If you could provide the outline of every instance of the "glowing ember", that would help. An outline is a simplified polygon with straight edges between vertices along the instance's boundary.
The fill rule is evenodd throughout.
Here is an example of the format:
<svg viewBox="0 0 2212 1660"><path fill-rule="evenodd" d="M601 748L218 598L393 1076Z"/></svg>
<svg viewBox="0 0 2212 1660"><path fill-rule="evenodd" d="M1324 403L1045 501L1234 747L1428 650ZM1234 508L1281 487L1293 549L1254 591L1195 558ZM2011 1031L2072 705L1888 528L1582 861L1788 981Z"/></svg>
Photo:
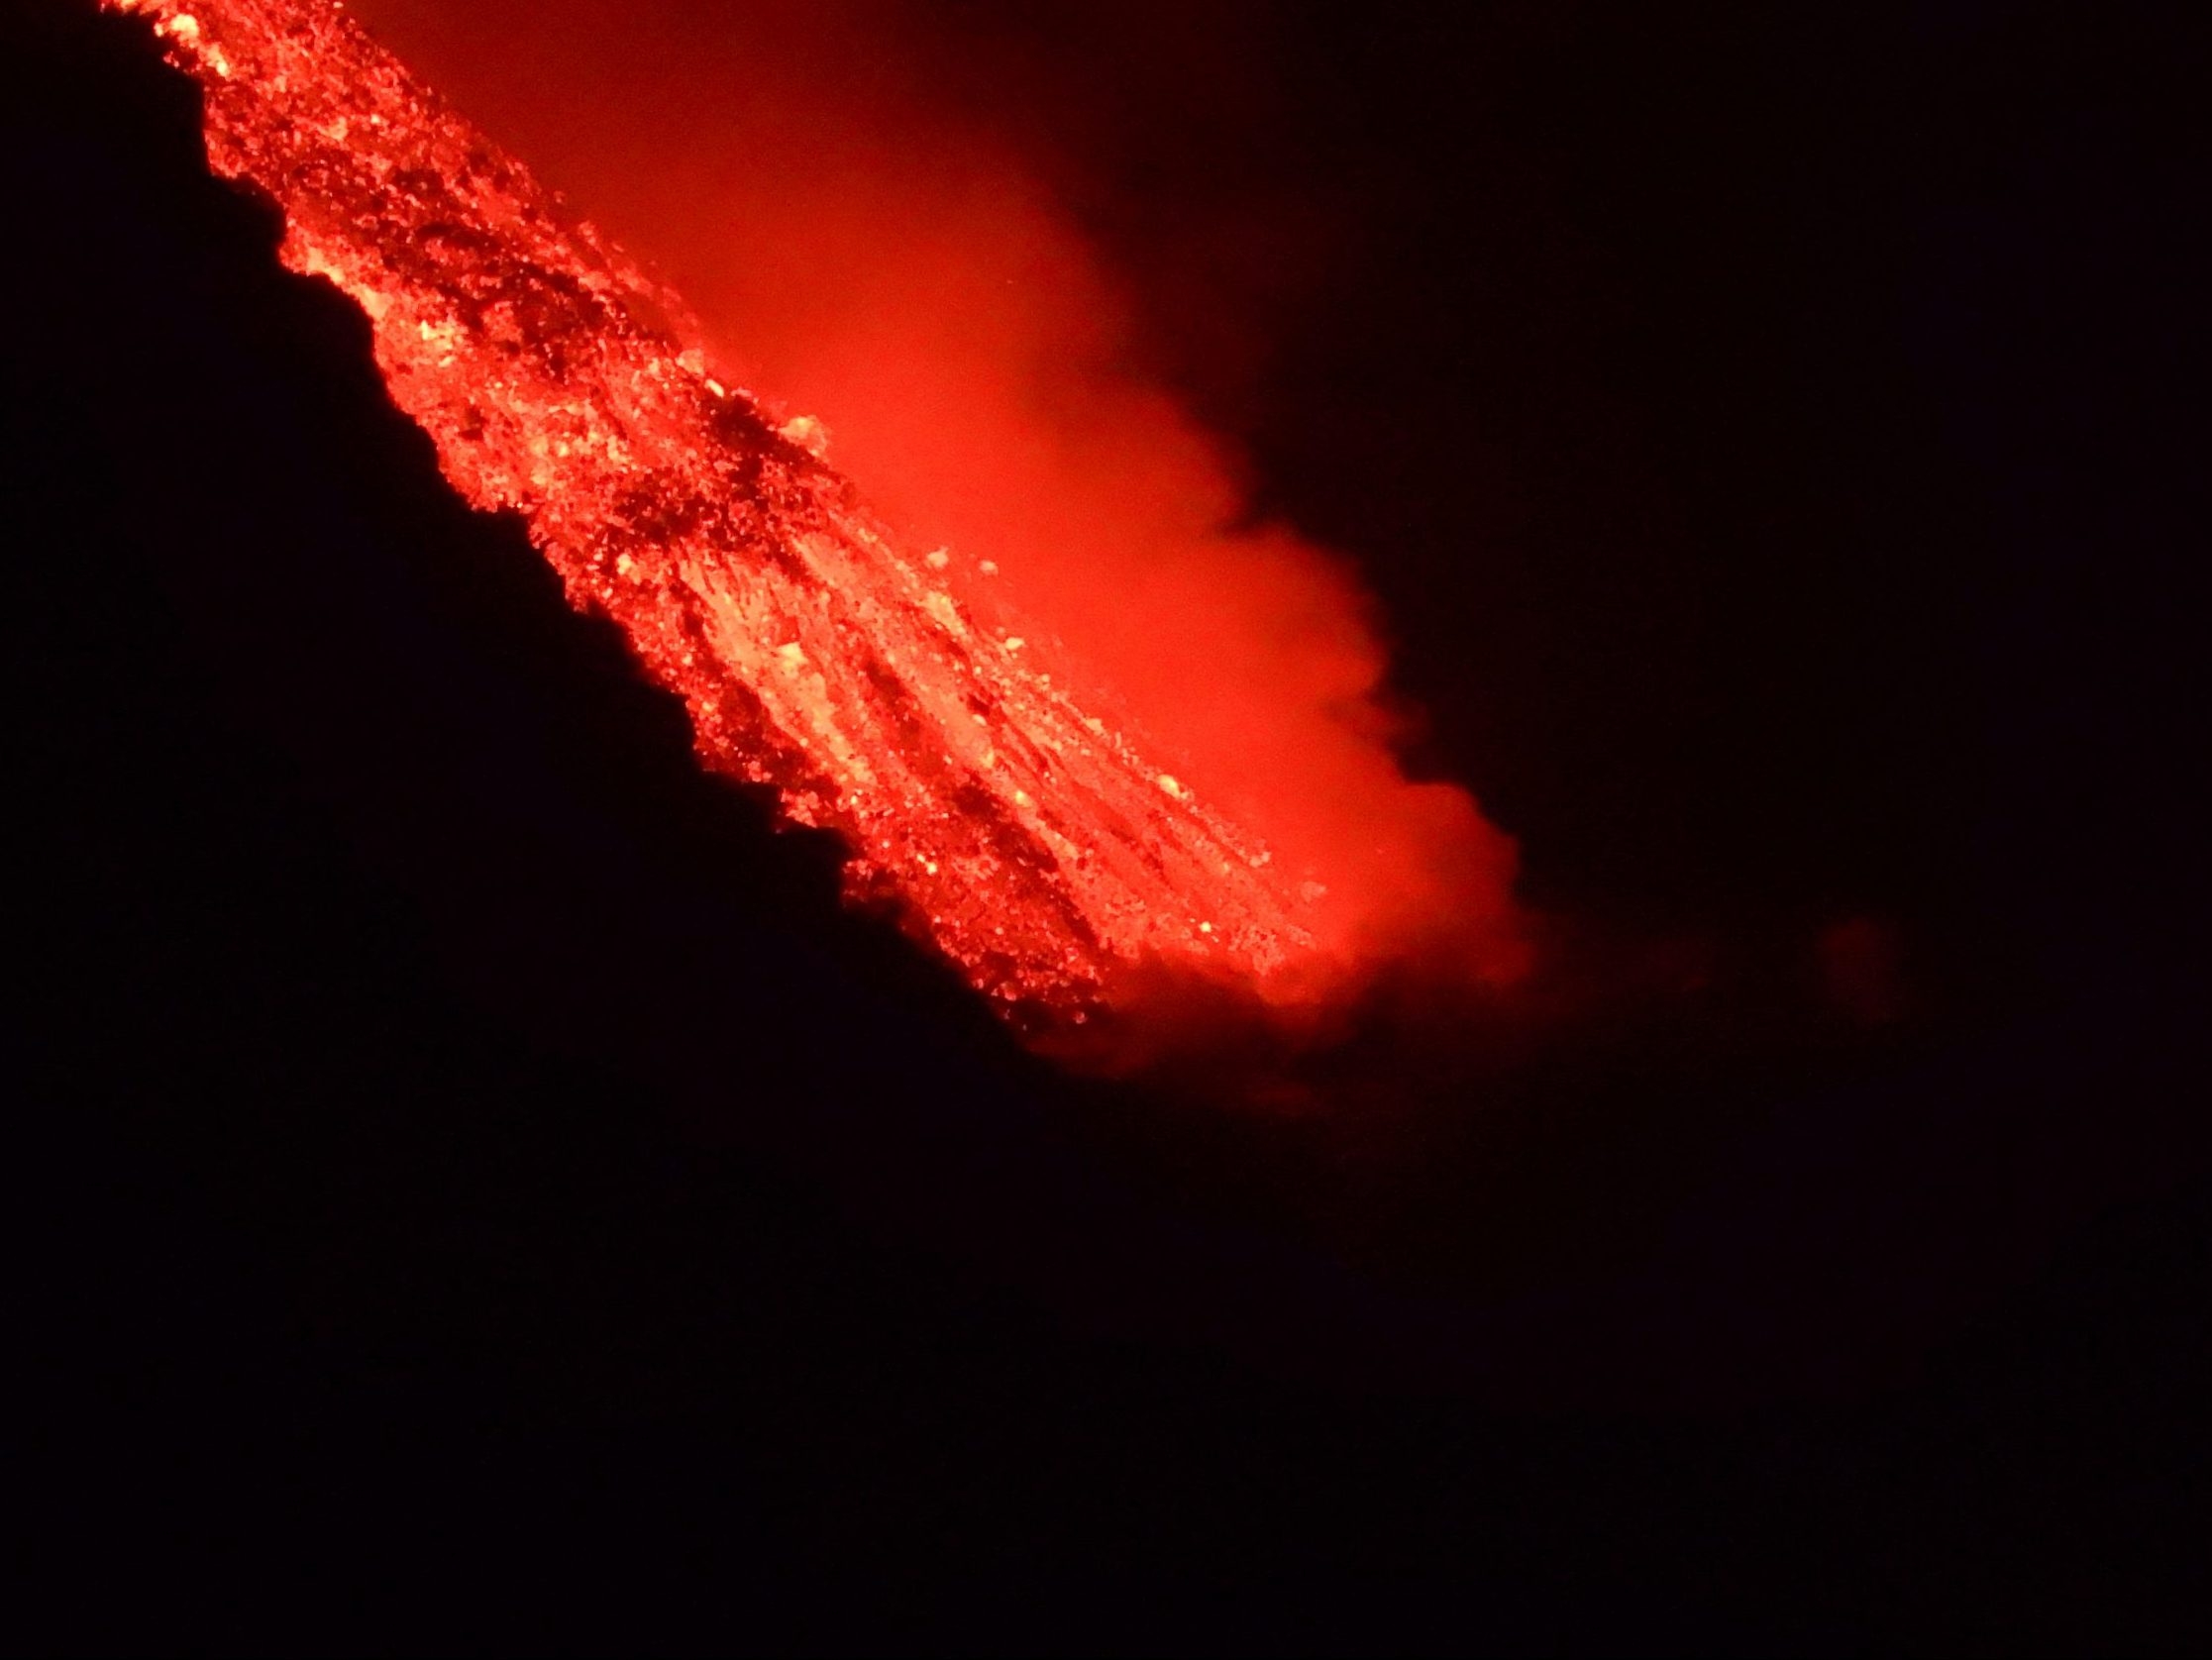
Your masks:
<svg viewBox="0 0 2212 1660"><path fill-rule="evenodd" d="M152 18L170 57L203 85L211 165L273 196L286 217L285 263L329 279L365 309L393 399L433 437L447 477L476 507L518 510L576 605L616 619L649 672L685 700L707 765L776 788L790 820L836 830L852 844L851 889L905 901L902 912L984 990L1011 1005L1080 1020L1117 967L1155 958L1230 975L1263 990L1291 984L1316 949L1309 912L1318 885L1273 869L1266 851L1066 691L1072 669L990 594L992 566L946 549L910 552L858 505L848 482L825 465L818 422L771 417L750 394L712 379L682 306L587 226L568 224L529 174L417 82L329 0L108 0Z"/></svg>

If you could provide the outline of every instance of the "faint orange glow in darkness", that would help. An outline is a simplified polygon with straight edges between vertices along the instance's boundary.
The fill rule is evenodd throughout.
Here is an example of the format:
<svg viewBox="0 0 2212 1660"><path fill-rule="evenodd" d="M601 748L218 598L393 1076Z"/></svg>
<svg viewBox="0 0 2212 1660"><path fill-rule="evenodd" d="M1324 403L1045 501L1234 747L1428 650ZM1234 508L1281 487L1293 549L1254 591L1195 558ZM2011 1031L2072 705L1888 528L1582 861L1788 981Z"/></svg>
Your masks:
<svg viewBox="0 0 2212 1660"><path fill-rule="evenodd" d="M477 507L518 509L576 604L620 622L648 672L685 699L707 765L776 787L788 816L846 836L854 890L887 897L982 990L1045 1025L1086 1017L1146 965L1227 981L1286 1010L1328 1000L1384 960L1413 957L1488 983L1518 976L1526 958L1510 894L1514 852L1459 788L1405 779L1375 691L1384 667L1364 596L1343 565L1277 526L1237 528L1241 493L1220 448L1169 397L1117 367L1131 325L1085 244L1017 165L919 111L888 73L870 109L828 92L808 52L854 45L838 12L769 8L731 26L742 76L712 112L673 99L656 160L609 188L663 262L685 266L703 321L401 67L331 0L108 0L152 17L170 56L205 88L211 164L272 195L286 214L285 263L326 277L364 306L393 398L432 435L448 477ZM592 122L542 90L515 94L513 125ZM510 88L552 75L526 28L507 36ZM468 52L465 16L492 30L513 8L430 8ZM743 388L741 376L805 402L819 423ZM420 0L382 0L395 28L425 26ZM781 20L797 43L764 53L762 29ZM610 69L607 99L651 99Z"/></svg>

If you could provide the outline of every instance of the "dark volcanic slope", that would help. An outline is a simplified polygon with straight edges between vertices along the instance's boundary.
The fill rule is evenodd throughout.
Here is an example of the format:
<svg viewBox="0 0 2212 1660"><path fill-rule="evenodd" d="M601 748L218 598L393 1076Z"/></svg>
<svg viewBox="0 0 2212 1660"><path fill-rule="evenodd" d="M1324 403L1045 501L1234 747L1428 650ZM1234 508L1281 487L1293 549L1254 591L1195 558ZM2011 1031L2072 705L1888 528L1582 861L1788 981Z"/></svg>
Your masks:
<svg viewBox="0 0 2212 1660"><path fill-rule="evenodd" d="M1474 1384L1517 1357L1484 1350L1468 1308L1432 1343L1403 1306L1270 1230L1169 1202L1075 1139L1128 1103L1055 1081L891 931L838 910L833 855L697 772L676 707L641 687L608 633L573 617L516 528L465 513L375 379L363 323L328 291L279 273L272 218L205 177L190 95L131 26L61 4L10 10L0 33L0 190L12 236L0 282L15 711L10 924L18 962L7 1331L16 1374L0 1647L34 1650L877 1649L1560 1649L2189 1648L2201 1641L2203 1226L2190 1189L2077 1231L2041 1276L1883 1394L1842 1405L1614 1414L1509 1411ZM1612 1288L1654 1346L1754 1361L1758 1325L1688 1269ZM1753 1263L1808 1205L1783 1151L1745 1147L1729 1256ZM1623 1351L1582 1332L1595 1306L1561 1297L1504 1327L1601 1375ZM2005 1078L1969 1055L1887 1102L1891 1124ZM1857 1167L1798 1174L1837 1218L1892 1190ZM1414 1388L1353 1388L1350 1361ZM1869 1283L1912 1280L1894 1244ZM2048 1091L2093 1089L2087 1060Z"/></svg>
<svg viewBox="0 0 2212 1660"><path fill-rule="evenodd" d="M189 87L155 62L134 26L54 9L26 44L10 24L4 192L23 234L7 276L8 469L21 723L15 945L30 970L21 1052L35 1128L27 1273L52 1409L15 1487L56 1596L34 1628L94 1643L270 1638L328 1596L418 1598L426 1560L463 1577L526 1570L564 1538L575 1569L669 1505L701 1521L706 1590L744 1607L794 1569L784 1550L835 1556L903 1521L895 1492L935 1493L950 1459L906 1414L950 1411L976 1430L1006 1392L1074 1402L1101 1359L1028 1338L988 1286L894 1261L869 1226L908 1205L944 1252L1015 1264L1006 1229L1047 1262L1092 1227L1152 1261L1181 1251L1056 1156L1048 1129L1069 1104L961 988L885 928L843 914L827 842L771 833L762 805L698 775L680 710L637 680L608 631L578 621L516 527L470 515L440 481L427 442L385 402L361 317L326 288L279 272L273 216L205 177ZM95 1562L133 1563L130 1606L78 1607Z"/></svg>

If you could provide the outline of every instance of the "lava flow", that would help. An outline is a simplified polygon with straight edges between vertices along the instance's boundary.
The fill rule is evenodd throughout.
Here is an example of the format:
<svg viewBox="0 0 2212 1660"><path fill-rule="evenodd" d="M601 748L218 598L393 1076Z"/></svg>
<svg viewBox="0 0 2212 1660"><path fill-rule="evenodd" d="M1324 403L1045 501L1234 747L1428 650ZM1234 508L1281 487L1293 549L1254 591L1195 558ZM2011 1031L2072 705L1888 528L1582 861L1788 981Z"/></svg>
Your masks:
<svg viewBox="0 0 2212 1660"><path fill-rule="evenodd" d="M328 279L366 311L390 395L432 437L448 479L477 508L518 511L576 606L614 618L651 675L684 698L706 766L774 788L789 820L836 831L849 843L848 890L889 903L985 992L1031 1023L1085 1020L1128 968L1159 963L1243 986L1278 1004L1308 998L1340 973L1347 935L1327 900L1329 872L1291 868L1215 805L1184 766L1148 758L1054 641L1016 617L989 561L905 547L823 460L812 422L779 419L756 395L715 378L685 306L380 49L333 0L106 0L151 18L169 57L203 87L210 165L271 196L285 217L284 263Z"/></svg>

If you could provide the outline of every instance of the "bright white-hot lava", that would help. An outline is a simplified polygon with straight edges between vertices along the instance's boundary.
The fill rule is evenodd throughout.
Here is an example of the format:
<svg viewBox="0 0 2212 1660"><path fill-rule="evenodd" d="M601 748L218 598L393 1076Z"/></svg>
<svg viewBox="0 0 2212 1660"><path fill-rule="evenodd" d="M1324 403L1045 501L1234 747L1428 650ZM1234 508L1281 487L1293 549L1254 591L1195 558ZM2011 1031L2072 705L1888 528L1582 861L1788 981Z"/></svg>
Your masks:
<svg viewBox="0 0 2212 1660"><path fill-rule="evenodd" d="M1319 996L1373 947L1376 908L1328 870L1272 855L1259 826L1233 824L1212 801L1201 757L1160 759L1124 730L1049 633L1019 620L988 557L905 545L826 463L814 424L776 416L749 392L716 379L682 303L588 226L573 221L518 163L427 90L330 0L107 0L151 17L169 56L203 87L211 166L271 196L285 215L285 264L329 279L366 311L392 398L432 437L448 479L476 507L518 511L575 604L617 621L650 674L685 700L706 765L774 789L790 820L836 831L850 843L849 887L890 901L985 993L1044 1023L1086 1017L1138 965L1187 969L1289 1004ZM1501 888L1511 852L1457 791L1432 797L1439 845L1462 837L1479 872L1423 877L1439 892L1461 880ZM1511 959L1510 918L1484 916L1489 965ZM1419 905L1413 882L1388 902Z"/></svg>

